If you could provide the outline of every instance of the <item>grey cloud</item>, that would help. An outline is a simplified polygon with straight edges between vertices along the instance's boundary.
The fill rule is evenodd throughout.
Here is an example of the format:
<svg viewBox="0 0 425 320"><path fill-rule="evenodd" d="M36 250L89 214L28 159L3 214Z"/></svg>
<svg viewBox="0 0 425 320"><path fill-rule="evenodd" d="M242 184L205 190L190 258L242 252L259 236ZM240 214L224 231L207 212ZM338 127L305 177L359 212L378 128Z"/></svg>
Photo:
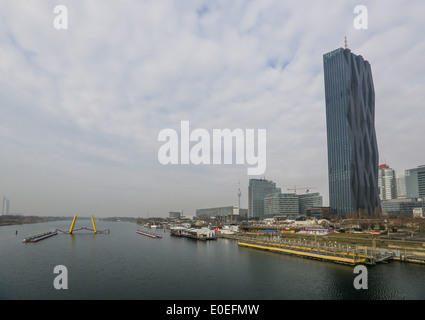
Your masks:
<svg viewBox="0 0 425 320"><path fill-rule="evenodd" d="M370 61L375 82L377 135L381 155L402 174L404 169L421 164L425 154L418 144L423 134L423 68L424 40L420 33L425 26L421 15L425 5L420 1L376 1L363 3L369 8L369 30L353 29L355 1L183 1L62 1L69 9L69 29L60 31L53 28L53 4L45 1L16 1L0 3L0 112L1 166L9 168L0 181L0 194L9 195L17 211L44 214L75 212L73 206L82 210L96 210L101 215L164 215L170 210L183 209L189 214L201 206L236 204L237 181L241 180L243 206L247 207L247 179L245 166L162 166L157 162L158 132L165 128L178 128L181 120L189 120L192 128L257 128L267 128L267 177L275 181L284 190L294 185L313 186L327 199L327 161L322 59L324 53L343 45L344 36L348 36L349 47ZM31 180L50 182L37 190L21 186Z"/></svg>

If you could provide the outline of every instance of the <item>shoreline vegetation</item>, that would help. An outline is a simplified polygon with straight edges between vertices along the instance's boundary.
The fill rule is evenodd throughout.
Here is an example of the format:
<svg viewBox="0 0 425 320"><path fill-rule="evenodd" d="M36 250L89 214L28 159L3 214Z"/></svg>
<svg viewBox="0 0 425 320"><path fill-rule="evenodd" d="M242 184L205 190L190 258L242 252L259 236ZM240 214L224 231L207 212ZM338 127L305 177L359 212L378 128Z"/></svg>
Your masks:
<svg viewBox="0 0 425 320"><path fill-rule="evenodd" d="M32 216L16 215L1 215L0 218L0 226L8 226L13 225L30 224L48 222L54 221L67 220L72 220L72 217L63 217L59 216L55 217L47 216L36 216L30 215Z"/></svg>

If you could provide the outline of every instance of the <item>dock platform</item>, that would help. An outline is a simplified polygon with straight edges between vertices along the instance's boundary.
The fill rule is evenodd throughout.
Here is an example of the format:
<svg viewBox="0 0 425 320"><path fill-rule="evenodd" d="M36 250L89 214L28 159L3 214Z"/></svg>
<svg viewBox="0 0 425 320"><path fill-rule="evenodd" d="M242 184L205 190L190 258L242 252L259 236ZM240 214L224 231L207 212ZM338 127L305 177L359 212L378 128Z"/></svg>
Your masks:
<svg viewBox="0 0 425 320"><path fill-rule="evenodd" d="M337 249L329 247L322 247L318 245L313 245L305 243L296 243L289 241L282 241L276 242L248 240L241 240L237 242L239 246L280 253L294 255L301 257L324 261L329 261L337 263L352 265L363 264L373 264L367 256L353 250L341 251Z"/></svg>

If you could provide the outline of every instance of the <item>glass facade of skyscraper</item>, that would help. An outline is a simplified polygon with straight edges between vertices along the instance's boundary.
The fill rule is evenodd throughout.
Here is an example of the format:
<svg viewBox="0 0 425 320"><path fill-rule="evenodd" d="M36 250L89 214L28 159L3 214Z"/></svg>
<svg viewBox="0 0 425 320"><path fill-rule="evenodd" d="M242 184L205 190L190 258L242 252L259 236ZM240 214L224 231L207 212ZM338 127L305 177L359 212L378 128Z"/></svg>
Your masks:
<svg viewBox="0 0 425 320"><path fill-rule="evenodd" d="M290 193L276 193L267 195L264 199L264 217L285 216L290 219L295 219L299 217L299 198L296 194Z"/></svg>
<svg viewBox="0 0 425 320"><path fill-rule="evenodd" d="M307 209L317 207L322 207L322 196L318 193L306 194L284 193L276 193L267 195L264 199L264 216L267 217L281 216L285 216L290 219L295 219L306 216Z"/></svg>
<svg viewBox="0 0 425 320"><path fill-rule="evenodd" d="M308 193L306 194L302 194L298 195L299 201L299 214L302 216L306 216L307 210L307 209L316 207L322 207L323 205L323 200L322 196L318 193Z"/></svg>
<svg viewBox="0 0 425 320"><path fill-rule="evenodd" d="M278 193L282 192L280 188L276 188L276 184L272 181L267 180L263 179L250 179L248 189L248 216L253 217L264 218L264 198L269 194Z"/></svg>
<svg viewBox="0 0 425 320"><path fill-rule="evenodd" d="M405 169L406 189L406 194L407 198L425 198L425 165L422 165L417 168L406 170Z"/></svg>
<svg viewBox="0 0 425 320"><path fill-rule="evenodd" d="M378 178L378 185L380 193L380 199L384 200L397 199L397 183L395 171L386 164L379 165Z"/></svg>
<svg viewBox="0 0 425 320"><path fill-rule="evenodd" d="M378 172L378 151L374 124L375 120L375 100L374 89L370 64L360 56L354 54L348 49L339 48L323 55L324 67L328 153L329 197L330 209L344 215L359 210L365 210L372 216L376 209L380 209L379 191L377 182Z"/></svg>

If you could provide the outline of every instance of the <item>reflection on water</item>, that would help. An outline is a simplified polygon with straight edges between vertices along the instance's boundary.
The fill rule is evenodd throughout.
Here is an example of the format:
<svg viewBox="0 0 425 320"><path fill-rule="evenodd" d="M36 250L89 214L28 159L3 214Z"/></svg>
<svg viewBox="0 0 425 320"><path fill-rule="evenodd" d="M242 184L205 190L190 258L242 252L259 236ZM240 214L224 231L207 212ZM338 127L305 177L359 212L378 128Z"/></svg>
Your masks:
<svg viewBox="0 0 425 320"><path fill-rule="evenodd" d="M203 242L190 239L170 237L167 231L160 240L135 234L139 226L129 223L116 223L98 222L99 228L112 230L110 234L94 234L88 231L79 231L71 235L64 233L37 243L24 244L20 241L33 230L47 228L68 230L69 221L42 224L0 227L0 299L170 299L174 300L193 299L268 299L425 299L425 288L421 281L425 275L425 266L396 262L368 267L368 290L356 290L352 284L356 276L353 272L353 267L238 247L236 241L220 239L216 241ZM56 265L65 265L68 270L68 290L57 290L52 286L55 275L52 271ZM91 221L81 220L81 227L90 227Z"/></svg>

